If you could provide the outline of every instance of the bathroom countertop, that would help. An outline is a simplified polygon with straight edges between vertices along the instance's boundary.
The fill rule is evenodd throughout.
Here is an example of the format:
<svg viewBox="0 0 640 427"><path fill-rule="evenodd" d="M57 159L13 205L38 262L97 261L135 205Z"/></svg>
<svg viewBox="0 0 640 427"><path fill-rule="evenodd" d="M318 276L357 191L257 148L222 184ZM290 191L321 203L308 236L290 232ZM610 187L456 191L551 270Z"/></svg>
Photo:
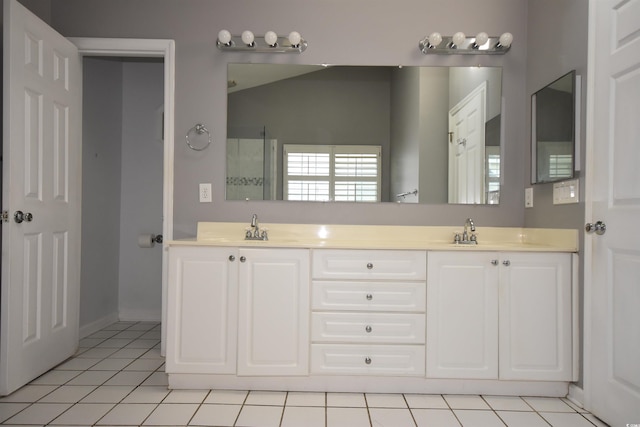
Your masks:
<svg viewBox="0 0 640 427"><path fill-rule="evenodd" d="M578 252L578 231L574 229L553 229L502 227L476 227L478 245L453 244L454 233L462 233L464 226L398 226L376 225L329 225L307 224L259 224L260 230L268 230L269 241L244 240L245 233L248 228L248 223L216 222L198 222L197 238L168 241L169 246L197 246L298 248L369 249L422 250L502 251L561 252Z"/></svg>

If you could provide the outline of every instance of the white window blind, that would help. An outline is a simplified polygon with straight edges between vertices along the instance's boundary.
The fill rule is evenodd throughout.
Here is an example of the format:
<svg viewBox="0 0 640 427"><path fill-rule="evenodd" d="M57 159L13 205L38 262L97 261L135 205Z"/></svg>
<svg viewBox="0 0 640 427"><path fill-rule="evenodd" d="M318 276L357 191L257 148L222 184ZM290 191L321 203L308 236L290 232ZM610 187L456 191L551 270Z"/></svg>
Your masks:
<svg viewBox="0 0 640 427"><path fill-rule="evenodd" d="M297 145L285 144L284 149L285 174L284 179L284 193L287 200L328 201L328 200L366 202L380 201L380 178L381 146L335 146Z"/></svg>

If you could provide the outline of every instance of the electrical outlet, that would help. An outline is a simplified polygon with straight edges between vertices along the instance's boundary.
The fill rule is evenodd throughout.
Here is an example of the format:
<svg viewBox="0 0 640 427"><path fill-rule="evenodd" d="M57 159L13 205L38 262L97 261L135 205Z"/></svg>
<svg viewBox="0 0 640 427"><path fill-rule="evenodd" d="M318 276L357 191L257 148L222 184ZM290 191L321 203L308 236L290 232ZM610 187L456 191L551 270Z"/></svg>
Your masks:
<svg viewBox="0 0 640 427"><path fill-rule="evenodd" d="M525 208L529 208L533 207L533 188L531 187L525 189Z"/></svg>
<svg viewBox="0 0 640 427"><path fill-rule="evenodd" d="M202 203L211 203L212 201L212 188L211 183L200 183L199 186L199 201Z"/></svg>

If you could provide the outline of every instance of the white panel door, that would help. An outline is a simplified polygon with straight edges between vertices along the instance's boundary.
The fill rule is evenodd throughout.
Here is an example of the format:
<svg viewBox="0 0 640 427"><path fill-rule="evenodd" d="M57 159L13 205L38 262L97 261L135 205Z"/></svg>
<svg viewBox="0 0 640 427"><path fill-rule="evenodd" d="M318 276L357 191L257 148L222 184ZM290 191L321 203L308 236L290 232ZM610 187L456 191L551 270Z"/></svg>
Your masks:
<svg viewBox="0 0 640 427"><path fill-rule="evenodd" d="M497 254L488 252L453 252L430 252L428 256L427 281L427 331L426 370L428 378L453 378L498 379L498 277Z"/></svg>
<svg viewBox="0 0 640 427"><path fill-rule="evenodd" d="M590 37L589 50L590 60L588 96L589 115L588 162L586 218L591 224L601 220L607 227L603 235L591 234L585 238L586 314L585 390L586 408L612 426L636 425L640 423L640 233L638 225L640 218L640 121L638 115L640 108L640 0L591 0L590 5Z"/></svg>
<svg viewBox="0 0 640 427"><path fill-rule="evenodd" d="M67 358L75 352L78 342L79 280L80 259L81 107L81 64L77 48L14 0L4 0L3 209L9 214L2 231L2 277L0 349L0 394L8 394Z"/></svg>
<svg viewBox="0 0 640 427"><path fill-rule="evenodd" d="M308 375L309 360L309 251L301 249L240 249L238 323L238 375Z"/></svg>

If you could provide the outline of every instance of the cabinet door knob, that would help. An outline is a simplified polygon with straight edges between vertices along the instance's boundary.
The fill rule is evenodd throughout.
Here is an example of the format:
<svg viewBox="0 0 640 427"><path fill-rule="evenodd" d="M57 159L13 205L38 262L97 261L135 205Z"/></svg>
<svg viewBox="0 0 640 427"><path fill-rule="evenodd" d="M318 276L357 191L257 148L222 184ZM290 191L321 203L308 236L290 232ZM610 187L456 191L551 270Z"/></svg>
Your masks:
<svg viewBox="0 0 640 427"><path fill-rule="evenodd" d="M245 256L241 256L240 258L240 262L244 262L243 263L246 261L246 257Z"/></svg>
<svg viewBox="0 0 640 427"><path fill-rule="evenodd" d="M372 363L372 359L370 357L366 357L365 359L365 363L368 365L370 365Z"/></svg>
<svg viewBox="0 0 640 427"><path fill-rule="evenodd" d="M235 261L235 257L234 255L230 255L228 259L232 262Z"/></svg>
<svg viewBox="0 0 640 427"><path fill-rule="evenodd" d="M504 260L503 263L504 266L510 266L510 261L508 260Z"/></svg>
<svg viewBox="0 0 640 427"><path fill-rule="evenodd" d="M373 269L373 264L371 263L367 263L367 269Z"/></svg>
<svg viewBox="0 0 640 427"><path fill-rule="evenodd" d="M370 301L373 299L373 295L369 293L370 294L366 294L366 298L369 302Z"/></svg>
<svg viewBox="0 0 640 427"><path fill-rule="evenodd" d="M497 259L493 259L495 260L491 260L491 264L494 266L497 266L499 262Z"/></svg>
<svg viewBox="0 0 640 427"><path fill-rule="evenodd" d="M369 325L368 324L365 328L365 330L367 333L371 333L372 331L372 327Z"/></svg>

